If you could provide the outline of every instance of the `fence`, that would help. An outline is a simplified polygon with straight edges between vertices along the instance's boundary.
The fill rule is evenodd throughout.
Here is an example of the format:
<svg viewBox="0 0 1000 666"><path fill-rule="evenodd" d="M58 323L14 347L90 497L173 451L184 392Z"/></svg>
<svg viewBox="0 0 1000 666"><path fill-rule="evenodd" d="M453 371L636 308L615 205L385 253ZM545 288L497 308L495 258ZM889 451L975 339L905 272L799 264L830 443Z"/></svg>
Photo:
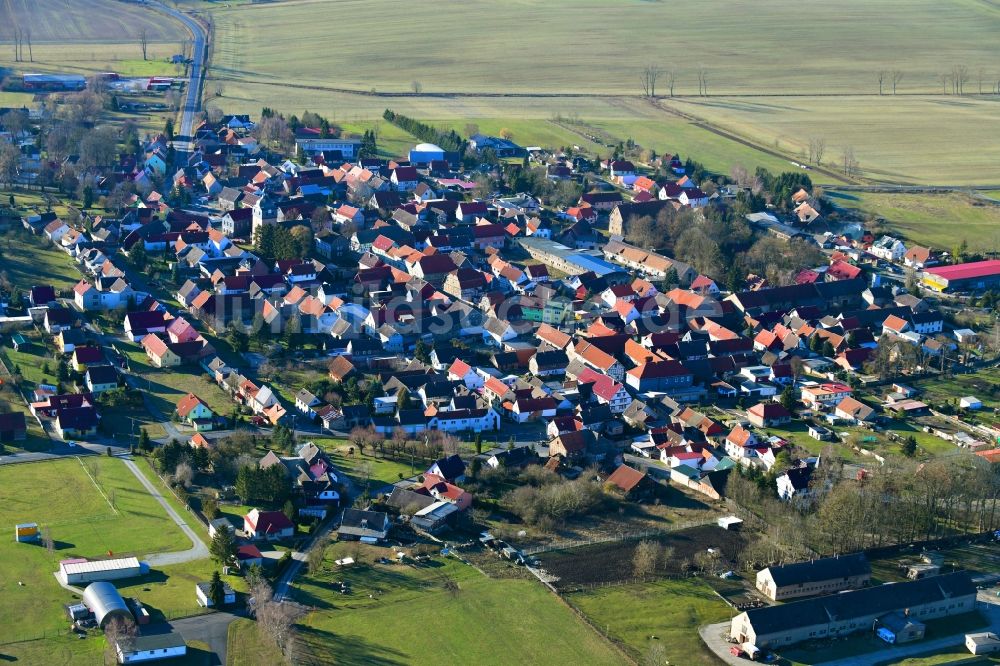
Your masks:
<svg viewBox="0 0 1000 666"><path fill-rule="evenodd" d="M209 522L206 516L199 510L194 509L189 502L181 499L177 494L175 490L157 470L149 458L145 456L140 457L145 462L137 464L146 464L149 470L160 480L162 485L187 512L195 516L203 525L207 527Z"/></svg>
<svg viewBox="0 0 1000 666"><path fill-rule="evenodd" d="M582 611L566 597L561 594L556 587L542 577L538 571L528 566L529 571L566 607L570 610L583 622L607 641L623 659L627 663L635 666L639 663L633 658L628 646L624 642L596 624Z"/></svg>
<svg viewBox="0 0 1000 666"><path fill-rule="evenodd" d="M558 541L533 547L526 548L521 551L523 555L530 555L559 550L564 550L617 541L627 541L662 536L674 532L715 523L715 518L701 520L675 524L665 529L652 529L640 531L600 536L584 539Z"/></svg>
<svg viewBox="0 0 1000 666"><path fill-rule="evenodd" d="M64 638L70 635L68 629L56 629L54 630L43 630L30 633L20 634L16 635L11 639L0 642L0 647L4 646L56 638ZM68 627L70 622L67 616L66 622Z"/></svg>

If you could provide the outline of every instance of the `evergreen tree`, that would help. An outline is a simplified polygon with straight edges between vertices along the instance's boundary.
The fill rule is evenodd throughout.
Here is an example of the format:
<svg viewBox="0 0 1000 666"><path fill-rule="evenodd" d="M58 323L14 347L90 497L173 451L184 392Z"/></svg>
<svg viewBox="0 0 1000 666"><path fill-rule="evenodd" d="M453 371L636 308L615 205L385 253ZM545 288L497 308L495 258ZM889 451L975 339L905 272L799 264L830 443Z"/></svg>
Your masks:
<svg viewBox="0 0 1000 666"><path fill-rule="evenodd" d="M225 602L225 587L218 570L213 572L209 589L209 598L215 607L220 607Z"/></svg>
<svg viewBox="0 0 1000 666"><path fill-rule="evenodd" d="M415 344L414 358L422 363L429 365L431 362L430 353L430 349L426 342L422 339L419 339Z"/></svg>
<svg viewBox="0 0 1000 666"><path fill-rule="evenodd" d="M797 406L797 401L795 391L792 386L787 386L783 391L780 397L780 403L788 412L794 412Z"/></svg>
<svg viewBox="0 0 1000 666"><path fill-rule="evenodd" d="M409 392L404 385L397 393L397 411L401 411L410 408L410 399Z"/></svg>
<svg viewBox="0 0 1000 666"><path fill-rule="evenodd" d="M249 337L234 321L228 328L226 338L229 343L235 352L239 353L243 353L249 350Z"/></svg>
<svg viewBox="0 0 1000 666"><path fill-rule="evenodd" d="M209 547L210 552L212 559L221 565L226 565L235 553L236 547L232 530L224 527L216 530Z"/></svg>
<svg viewBox="0 0 1000 666"><path fill-rule="evenodd" d="M138 441L138 445L141 450L145 452L149 452L153 448L151 440L147 431L145 428L140 428L139 436Z"/></svg>

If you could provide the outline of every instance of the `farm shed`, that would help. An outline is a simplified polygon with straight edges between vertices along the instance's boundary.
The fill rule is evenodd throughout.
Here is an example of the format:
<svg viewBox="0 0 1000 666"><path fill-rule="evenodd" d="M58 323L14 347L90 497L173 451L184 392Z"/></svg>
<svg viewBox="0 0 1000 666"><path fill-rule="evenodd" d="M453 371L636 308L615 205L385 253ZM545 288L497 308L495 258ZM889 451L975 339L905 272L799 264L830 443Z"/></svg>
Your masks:
<svg viewBox="0 0 1000 666"><path fill-rule="evenodd" d="M982 403L979 399L974 396L966 396L960 399L960 407L964 409L977 410L982 408Z"/></svg>
<svg viewBox="0 0 1000 666"><path fill-rule="evenodd" d="M27 429L25 417L22 412L9 412L0 415L0 442L20 441L26 439Z"/></svg>
<svg viewBox="0 0 1000 666"><path fill-rule="evenodd" d="M1000 638L995 633L989 632L965 634L965 646L973 655L979 655L992 653L1000 651Z"/></svg>
<svg viewBox="0 0 1000 666"><path fill-rule="evenodd" d="M37 541L41 539L39 528L37 523L24 523L15 525L15 540L18 542L24 542Z"/></svg>
<svg viewBox="0 0 1000 666"><path fill-rule="evenodd" d="M96 582L91 584L84 590L83 599L84 604L94 613L96 621L102 629L115 617L120 617L126 620L132 620L132 616L125 602L113 584L106 582Z"/></svg>
<svg viewBox="0 0 1000 666"><path fill-rule="evenodd" d="M215 606L214 602L211 598L211 582L200 582L196 584L195 592L198 605L206 608ZM223 585L223 598L222 605L229 605L235 603L236 599L236 594L229 584L224 582Z"/></svg>
<svg viewBox="0 0 1000 666"><path fill-rule="evenodd" d="M135 557L93 561L87 561L73 560L60 562L59 578L66 584L77 584L120 579L142 575L144 568Z"/></svg>
<svg viewBox="0 0 1000 666"><path fill-rule="evenodd" d="M115 645L119 663L128 664L175 658L186 655L187 649L185 641L179 633L171 631L171 632L137 636L126 644L123 640Z"/></svg>
<svg viewBox="0 0 1000 666"><path fill-rule="evenodd" d="M717 524L722 528L728 530L739 530L743 523L743 520L735 516L727 516L718 519Z"/></svg>
<svg viewBox="0 0 1000 666"><path fill-rule="evenodd" d="M433 161L440 161L445 159L445 151L440 147L434 144L426 143L422 143L417 145L409 151L409 159L412 164L417 165L423 165L428 164Z"/></svg>

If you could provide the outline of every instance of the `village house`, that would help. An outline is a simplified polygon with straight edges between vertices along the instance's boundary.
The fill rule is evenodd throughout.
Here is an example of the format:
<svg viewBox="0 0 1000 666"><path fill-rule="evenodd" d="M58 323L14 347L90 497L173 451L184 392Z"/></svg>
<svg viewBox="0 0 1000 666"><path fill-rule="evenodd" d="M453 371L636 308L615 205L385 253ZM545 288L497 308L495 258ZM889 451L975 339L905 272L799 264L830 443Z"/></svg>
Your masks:
<svg viewBox="0 0 1000 666"><path fill-rule="evenodd" d="M177 416L185 423L193 427L196 432L208 431L213 430L215 415L205 402L192 393L189 393L178 401L176 408Z"/></svg>
<svg viewBox="0 0 1000 666"><path fill-rule="evenodd" d="M250 540L277 541L290 538L294 535L295 529L294 524L281 511L264 511L254 508L244 516L244 532Z"/></svg>

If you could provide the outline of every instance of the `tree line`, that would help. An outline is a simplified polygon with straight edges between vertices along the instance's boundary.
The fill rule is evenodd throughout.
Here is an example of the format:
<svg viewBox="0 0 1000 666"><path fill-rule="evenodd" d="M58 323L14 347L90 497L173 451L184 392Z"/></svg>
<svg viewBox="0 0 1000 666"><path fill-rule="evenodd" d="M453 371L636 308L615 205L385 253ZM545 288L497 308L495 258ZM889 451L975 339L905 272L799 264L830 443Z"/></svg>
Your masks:
<svg viewBox="0 0 1000 666"><path fill-rule="evenodd" d="M382 118L412 135L421 141L438 145L444 150L450 152L463 152L466 142L455 130L444 131L404 115L396 113L389 109L385 109Z"/></svg>
<svg viewBox="0 0 1000 666"><path fill-rule="evenodd" d="M726 495L744 509L751 525L763 532L763 538L750 545L742 557L748 568L820 555L830 555L953 536L977 534L993 530L1000 526L997 503L1000 498L1000 475L995 466L978 456L966 455L922 462L899 456L888 456L885 464L866 467L858 479L843 479L843 465L832 455L824 455L810 484L811 494L806 498L781 501L776 496L773 473L741 468L730 475ZM904 440L901 450L905 453L908 443Z"/></svg>

